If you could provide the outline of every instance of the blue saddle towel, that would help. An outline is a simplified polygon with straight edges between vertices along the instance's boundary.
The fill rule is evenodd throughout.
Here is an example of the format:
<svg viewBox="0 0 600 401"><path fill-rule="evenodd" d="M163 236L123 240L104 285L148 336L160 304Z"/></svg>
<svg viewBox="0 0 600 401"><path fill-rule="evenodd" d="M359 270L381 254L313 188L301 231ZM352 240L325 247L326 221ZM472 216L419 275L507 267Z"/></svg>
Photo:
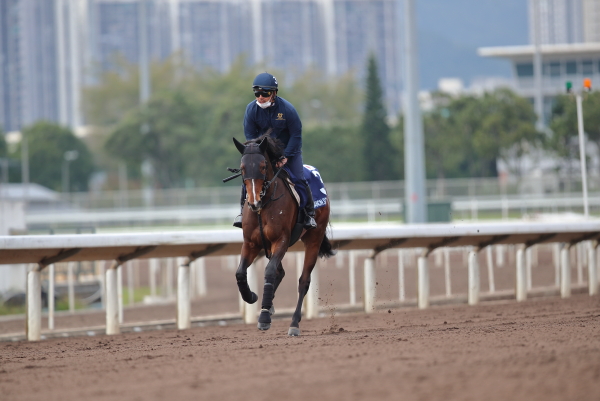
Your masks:
<svg viewBox="0 0 600 401"><path fill-rule="evenodd" d="M315 167L304 164L304 175L310 186L314 202L314 209L317 209L326 205L327 201L327 193L323 182L319 172Z"/></svg>
<svg viewBox="0 0 600 401"><path fill-rule="evenodd" d="M325 206L327 197L326 189L325 188L319 172L315 167L306 164L303 166L304 174L304 178L309 184L313 196L314 206L315 209ZM295 184L294 188L300 199L300 208L304 208L307 201L307 196L305 188L287 167L284 167L289 176L291 181Z"/></svg>

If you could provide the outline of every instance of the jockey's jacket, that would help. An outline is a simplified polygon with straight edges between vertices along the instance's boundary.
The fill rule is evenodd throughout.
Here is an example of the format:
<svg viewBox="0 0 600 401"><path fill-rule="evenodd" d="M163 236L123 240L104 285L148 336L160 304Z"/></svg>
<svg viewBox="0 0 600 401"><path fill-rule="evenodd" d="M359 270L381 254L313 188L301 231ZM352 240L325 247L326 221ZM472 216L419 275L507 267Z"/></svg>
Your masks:
<svg viewBox="0 0 600 401"><path fill-rule="evenodd" d="M246 140L256 139L266 132L271 127L273 130L270 136L278 139L284 144L285 148L284 152L286 157L291 157L301 153L302 145L302 125L300 119L296 110L291 103L280 97L276 96L273 105L265 109L260 108L254 100L247 105L243 123Z"/></svg>

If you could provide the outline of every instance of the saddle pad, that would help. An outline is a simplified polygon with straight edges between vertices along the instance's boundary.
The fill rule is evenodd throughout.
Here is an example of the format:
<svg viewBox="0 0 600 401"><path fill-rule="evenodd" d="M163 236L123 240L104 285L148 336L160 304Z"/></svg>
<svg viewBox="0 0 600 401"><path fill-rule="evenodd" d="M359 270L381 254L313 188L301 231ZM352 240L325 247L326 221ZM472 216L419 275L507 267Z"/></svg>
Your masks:
<svg viewBox="0 0 600 401"><path fill-rule="evenodd" d="M314 166L304 164L304 174L305 178L308 182L311 190L314 202L314 209L317 209L326 205L327 201L327 193L319 172Z"/></svg>
<svg viewBox="0 0 600 401"><path fill-rule="evenodd" d="M313 197L314 205L314 209L317 209L326 205L327 199L327 194L319 172L315 167L308 165L304 165L304 174L305 178L309 184ZM295 185L290 178L288 173L286 180L287 186L298 204L301 205L301 196L296 189Z"/></svg>

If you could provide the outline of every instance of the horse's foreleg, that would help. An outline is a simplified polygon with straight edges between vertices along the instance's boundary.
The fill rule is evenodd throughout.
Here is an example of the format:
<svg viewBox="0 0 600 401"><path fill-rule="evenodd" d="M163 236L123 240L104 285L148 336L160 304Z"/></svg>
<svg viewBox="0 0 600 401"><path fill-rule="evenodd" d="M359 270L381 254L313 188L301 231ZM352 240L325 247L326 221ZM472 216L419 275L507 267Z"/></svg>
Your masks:
<svg viewBox="0 0 600 401"><path fill-rule="evenodd" d="M285 272L283 268L282 263L279 263L278 267L277 267L275 283L275 292L285 275Z"/></svg>
<svg viewBox="0 0 600 401"><path fill-rule="evenodd" d="M268 330L271 325L271 316L274 312L273 303L275 292L282 279L284 274L281 261L287 249L282 247L274 252L265 270L265 277L261 311L258 321L258 328L261 330Z"/></svg>
<svg viewBox="0 0 600 401"><path fill-rule="evenodd" d="M259 251L256 247L251 247L246 244L244 244L242 248L241 258L239 266L236 272L236 278L239 291L242 298L246 303L253 304L258 300L258 296L250 290L247 280L247 269L252 263L256 257Z"/></svg>

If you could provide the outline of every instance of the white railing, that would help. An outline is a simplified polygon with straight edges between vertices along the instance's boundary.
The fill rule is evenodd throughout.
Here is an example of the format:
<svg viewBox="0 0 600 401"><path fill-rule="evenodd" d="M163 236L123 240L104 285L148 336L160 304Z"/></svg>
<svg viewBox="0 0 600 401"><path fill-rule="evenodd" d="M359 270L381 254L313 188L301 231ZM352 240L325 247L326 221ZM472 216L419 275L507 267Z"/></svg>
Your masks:
<svg viewBox="0 0 600 401"><path fill-rule="evenodd" d="M375 257L383 251L393 248L419 248L420 253L417 259L418 273L418 288L417 307L426 309L430 304L428 255L436 249L448 247L469 247L468 264L468 304L478 304L480 296L480 279L477 252L493 245L518 244L516 255L516 301L525 301L530 283L526 250L540 243L561 243L560 256L560 293L563 298L571 296L571 274L569 252L571 246L586 241L591 241L588 251L589 294L598 293L597 248L600 235L600 222L565 223L471 224L467 225L443 224L392 226L362 225L336 228L330 235L335 247L344 250L358 250L369 251L364 261L364 311L371 313L376 301ZM41 297L40 270L61 261L114 260L105 273L106 311L106 334L120 333L119 281L119 266L129 260L137 258L178 257L177 304L177 327L181 329L189 328L191 323L190 306L190 265L194 260L210 255L238 255L242 241L241 230L206 230L208 231L147 234L130 234L27 236L0 237L0 264L13 263L37 263L38 267L29 272L27 278L27 339L38 341L41 337ZM256 321L256 305L246 305L244 314L246 322ZM315 316L317 303L312 292L308 299L307 315ZM303 247L297 243L288 251L297 252ZM249 281L256 281L249 270Z"/></svg>
<svg viewBox="0 0 600 401"><path fill-rule="evenodd" d="M30 229L77 227L129 227L149 225L193 225L197 224L220 225L230 225L233 217L239 213L239 204L224 204L193 207L113 210L109 209L93 210L69 210L49 212L32 212L26 215L26 222ZM507 218L516 214L521 217L537 213L579 212L583 210L583 201L581 196L577 194L539 197L531 196L481 197L474 198L458 197L451 201L451 220L478 220L481 214L494 213L499 217ZM332 222L343 222L356 219L368 222L389 221L402 221L403 200L399 198L388 198L385 199L332 200ZM600 214L600 193L592 193L587 200L592 214Z"/></svg>

